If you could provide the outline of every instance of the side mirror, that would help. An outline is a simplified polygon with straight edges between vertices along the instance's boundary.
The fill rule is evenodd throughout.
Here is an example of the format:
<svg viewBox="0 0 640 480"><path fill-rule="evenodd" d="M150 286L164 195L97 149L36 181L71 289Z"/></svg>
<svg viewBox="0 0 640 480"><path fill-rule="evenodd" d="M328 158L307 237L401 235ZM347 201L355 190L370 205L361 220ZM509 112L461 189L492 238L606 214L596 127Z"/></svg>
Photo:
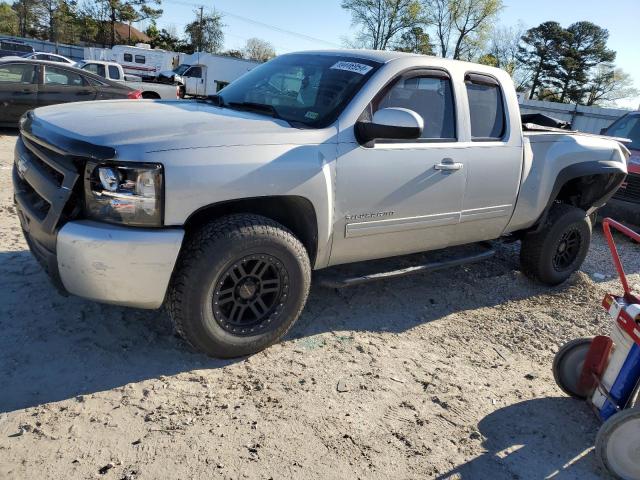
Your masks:
<svg viewBox="0 0 640 480"><path fill-rule="evenodd" d="M366 122L360 121L356 123L355 128L356 137L360 143L365 144L377 139L416 139L420 137L423 131L424 126L424 122L421 116L415 112L411 110L403 108L385 108L375 112L371 122Z"/></svg>

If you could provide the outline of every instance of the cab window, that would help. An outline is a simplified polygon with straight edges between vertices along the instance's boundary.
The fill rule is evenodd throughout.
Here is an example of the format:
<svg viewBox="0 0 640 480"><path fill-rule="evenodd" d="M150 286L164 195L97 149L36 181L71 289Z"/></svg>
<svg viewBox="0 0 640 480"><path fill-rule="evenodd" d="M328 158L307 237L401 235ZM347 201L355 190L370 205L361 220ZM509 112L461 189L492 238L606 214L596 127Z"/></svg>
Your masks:
<svg viewBox="0 0 640 480"><path fill-rule="evenodd" d="M102 77L106 77L105 72L105 66L101 64L89 63L91 64L83 65L82 69L95 74Z"/></svg>
<svg viewBox="0 0 640 480"><path fill-rule="evenodd" d="M419 114L424 122L424 128L420 140L427 141L456 141L455 110L451 81L445 72L435 71L422 74L417 72L401 76L373 102L371 116L375 111L385 108L403 108L411 110Z"/></svg>
<svg viewBox="0 0 640 480"><path fill-rule="evenodd" d="M501 140L505 133L506 125L505 113L503 97L499 83L491 77L485 75L475 74L467 74L465 79L470 115L472 141L492 141Z"/></svg>
<svg viewBox="0 0 640 480"><path fill-rule="evenodd" d="M120 72L117 66L111 65L107 68L109 68L109 78L113 79L114 80L119 80L120 78Z"/></svg>
<svg viewBox="0 0 640 480"><path fill-rule="evenodd" d="M198 66L199 67L192 67L185 72L184 76L192 78L202 78L202 68Z"/></svg>

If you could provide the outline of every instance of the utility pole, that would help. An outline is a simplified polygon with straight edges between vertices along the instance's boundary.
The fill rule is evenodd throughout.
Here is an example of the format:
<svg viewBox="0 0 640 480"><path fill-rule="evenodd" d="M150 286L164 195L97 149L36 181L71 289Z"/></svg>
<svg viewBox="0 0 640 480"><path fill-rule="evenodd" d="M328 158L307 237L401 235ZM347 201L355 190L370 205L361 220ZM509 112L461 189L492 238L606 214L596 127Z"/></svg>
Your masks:
<svg viewBox="0 0 640 480"><path fill-rule="evenodd" d="M198 7L200 11L199 24L199 30L198 47L198 51L201 52L202 51L203 39L203 6Z"/></svg>

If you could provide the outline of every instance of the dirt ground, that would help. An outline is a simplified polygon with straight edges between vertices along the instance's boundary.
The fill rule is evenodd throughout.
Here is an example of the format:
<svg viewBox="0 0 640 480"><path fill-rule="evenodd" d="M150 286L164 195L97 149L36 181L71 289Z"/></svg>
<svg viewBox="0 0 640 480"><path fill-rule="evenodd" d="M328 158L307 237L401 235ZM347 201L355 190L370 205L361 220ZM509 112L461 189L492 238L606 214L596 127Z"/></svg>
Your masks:
<svg viewBox="0 0 640 480"><path fill-rule="evenodd" d="M518 270L517 245L498 244L496 258L474 266L335 291L314 286L303 315L283 342L249 358L223 362L190 352L173 333L166 313L114 307L58 295L26 248L14 212L10 179L15 132L0 130L0 444L0 479L80 478L129 479L271 478L518 479L553 478L585 480L603 478L592 449L599 422L584 403L566 397L554 384L550 367L555 350L566 340L608 331L611 324L599 305L605 292L619 290L603 236L597 231L584 269L560 288L546 288L528 281ZM621 247L633 285L640 286L638 246L622 241Z"/></svg>

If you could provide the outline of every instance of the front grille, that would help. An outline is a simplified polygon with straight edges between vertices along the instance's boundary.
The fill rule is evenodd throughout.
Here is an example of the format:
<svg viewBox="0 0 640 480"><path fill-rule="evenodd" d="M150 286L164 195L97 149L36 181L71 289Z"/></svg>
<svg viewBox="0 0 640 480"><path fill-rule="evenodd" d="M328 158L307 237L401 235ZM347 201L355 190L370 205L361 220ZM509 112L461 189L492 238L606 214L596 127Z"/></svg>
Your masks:
<svg viewBox="0 0 640 480"><path fill-rule="evenodd" d="M50 251L55 251L55 234L64 211L69 211L68 204L73 198L73 191L79 176L79 170L76 166L73 159L62 152L54 150L45 142L23 131L16 144L16 165L14 171L15 198L21 213L23 228L30 232L31 240L38 242Z"/></svg>
<svg viewBox="0 0 640 480"><path fill-rule="evenodd" d="M628 174L624 182L620 188L616 193L613 198L629 202L634 203L640 204L640 175L634 174Z"/></svg>

